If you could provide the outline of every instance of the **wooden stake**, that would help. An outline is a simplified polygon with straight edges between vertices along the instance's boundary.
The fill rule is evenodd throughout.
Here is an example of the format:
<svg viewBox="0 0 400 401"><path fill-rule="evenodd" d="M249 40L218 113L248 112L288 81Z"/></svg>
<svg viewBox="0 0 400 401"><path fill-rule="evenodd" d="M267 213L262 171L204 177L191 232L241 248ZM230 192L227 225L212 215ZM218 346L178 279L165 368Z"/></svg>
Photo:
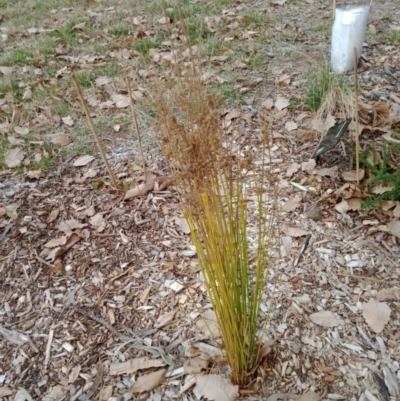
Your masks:
<svg viewBox="0 0 400 401"><path fill-rule="evenodd" d="M125 81L127 86L130 103L132 116L137 136L139 147L140 152L142 160L143 170L144 176L146 180L147 177L147 172L143 150L141 138L138 124L137 120L137 116L134 107L134 102L132 94L132 91L129 78L130 77L126 76Z"/></svg>
<svg viewBox="0 0 400 401"><path fill-rule="evenodd" d="M98 134L93 123L86 101L84 97L80 86L75 75L72 76L72 77L84 110L90 127L96 142L98 149L100 153L109 175L111 181L113 186L117 190L119 190L119 186L117 182L115 177L106 157L105 152Z"/></svg>
<svg viewBox="0 0 400 401"><path fill-rule="evenodd" d="M358 88L358 75L357 71L358 63L357 49L355 47L354 50L354 67L355 89L355 111L356 133L356 139L355 137L356 145L356 172L357 184L359 184L359 149L360 151L359 144L359 117L358 96L359 91Z"/></svg>
<svg viewBox="0 0 400 401"><path fill-rule="evenodd" d="M332 17L333 21L335 20L335 16L336 4L336 0L333 0L333 13Z"/></svg>

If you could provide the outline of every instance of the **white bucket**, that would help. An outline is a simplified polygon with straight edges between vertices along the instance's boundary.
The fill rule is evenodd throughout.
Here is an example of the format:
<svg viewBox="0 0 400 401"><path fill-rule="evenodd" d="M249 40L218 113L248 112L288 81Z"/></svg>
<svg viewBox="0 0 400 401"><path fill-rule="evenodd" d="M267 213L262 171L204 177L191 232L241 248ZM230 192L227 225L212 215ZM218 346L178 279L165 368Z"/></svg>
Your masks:
<svg viewBox="0 0 400 401"><path fill-rule="evenodd" d="M331 64L333 71L340 73L351 71L353 69L354 61L354 48L357 48L357 60L361 55L369 15L370 7L368 6L361 6L349 5L336 8L335 13L335 19L332 30Z"/></svg>

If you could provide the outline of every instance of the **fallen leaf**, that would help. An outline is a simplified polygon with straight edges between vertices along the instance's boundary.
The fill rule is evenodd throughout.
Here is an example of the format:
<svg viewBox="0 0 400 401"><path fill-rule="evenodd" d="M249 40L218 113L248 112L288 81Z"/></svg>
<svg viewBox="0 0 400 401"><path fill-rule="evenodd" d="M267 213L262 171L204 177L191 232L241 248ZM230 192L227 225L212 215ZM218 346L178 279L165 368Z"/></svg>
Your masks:
<svg viewBox="0 0 400 401"><path fill-rule="evenodd" d="M393 216L397 218L399 218L400 216L400 202L397 202L397 205L393 211Z"/></svg>
<svg viewBox="0 0 400 401"><path fill-rule="evenodd" d="M192 359L186 360L183 365L184 371L188 374L196 374L200 373L203 369L206 369L209 363L209 359L208 358L206 359L200 356Z"/></svg>
<svg viewBox="0 0 400 401"><path fill-rule="evenodd" d="M89 223L95 228L97 232L103 232L106 226L106 222L103 217L102 213L97 213L89 219Z"/></svg>
<svg viewBox="0 0 400 401"><path fill-rule="evenodd" d="M298 395L291 393L278 393L270 396L265 400L268 401L288 401L297 400Z"/></svg>
<svg viewBox="0 0 400 401"><path fill-rule="evenodd" d="M52 248L65 245L67 241L67 236L61 236L63 237L55 238L54 238L47 242L44 246L48 248Z"/></svg>
<svg viewBox="0 0 400 401"><path fill-rule="evenodd" d="M320 399L319 395L318 394L313 392L308 392L310 393L305 393L299 398L295 401L319 401Z"/></svg>
<svg viewBox="0 0 400 401"><path fill-rule="evenodd" d="M115 102L116 107L120 109L121 108L125 108L129 106L130 104L129 97L125 95L115 94L111 96L112 101Z"/></svg>
<svg viewBox="0 0 400 401"><path fill-rule="evenodd" d="M323 215L323 213L321 209L318 205L313 205L307 212L307 217L315 221L318 221L322 219Z"/></svg>
<svg viewBox="0 0 400 401"><path fill-rule="evenodd" d="M0 387L0 397L12 396L12 392L9 387L5 386L1 386L3 387Z"/></svg>
<svg viewBox="0 0 400 401"><path fill-rule="evenodd" d="M285 203L282 207L281 210L285 212L291 212L293 211L300 206L302 200L302 196L300 193L296 193L293 197L286 202Z"/></svg>
<svg viewBox="0 0 400 401"><path fill-rule="evenodd" d="M137 186L127 191L125 195L124 200L130 199L134 197L146 195L147 193L153 189L155 184L156 180L155 178L151 178L146 182L144 182Z"/></svg>
<svg viewBox="0 0 400 401"><path fill-rule="evenodd" d="M266 99L266 100L262 102L262 107L267 108L265 109L269 110L273 107L274 103L273 99L269 98Z"/></svg>
<svg viewBox="0 0 400 401"><path fill-rule="evenodd" d="M103 86L110 83L113 80L109 77L103 76L99 76L101 77L96 78L95 83L96 86Z"/></svg>
<svg viewBox="0 0 400 401"><path fill-rule="evenodd" d="M279 111L280 111L288 107L290 103L289 99L283 98L285 97L277 96L277 98L275 102L275 108Z"/></svg>
<svg viewBox="0 0 400 401"><path fill-rule="evenodd" d="M347 199L348 207L349 205L349 210L355 211L360 210L361 210L361 199L357 198L349 198L351 199Z"/></svg>
<svg viewBox="0 0 400 401"><path fill-rule="evenodd" d="M25 152L20 148L13 148L6 152L4 156L4 161L7 166L11 168L19 166L25 156Z"/></svg>
<svg viewBox="0 0 400 401"><path fill-rule="evenodd" d="M302 163L301 168L302 166L302 171L312 172L314 169L316 165L316 163L315 159L310 159L307 161Z"/></svg>
<svg viewBox="0 0 400 401"><path fill-rule="evenodd" d="M288 121L285 125L285 127L289 132L297 129L298 128L298 124L292 121Z"/></svg>
<svg viewBox="0 0 400 401"><path fill-rule="evenodd" d="M372 193L377 194L382 194L390 191L393 190L394 186L395 185L389 185L385 186L381 185L376 185L378 186L374 186L372 190Z"/></svg>
<svg viewBox="0 0 400 401"><path fill-rule="evenodd" d="M227 380L218 375L200 375L196 377L196 384L194 392L199 400L202 396L211 401L233 401L237 399L239 395L238 389L239 390L238 386L234 386Z"/></svg>
<svg viewBox="0 0 400 401"><path fill-rule="evenodd" d="M197 328L198 328L205 334L211 338L214 339L221 337L221 335L217 321L216 317L215 312L211 310L207 310L202 314L200 318L196 323Z"/></svg>
<svg viewBox="0 0 400 401"><path fill-rule="evenodd" d="M289 178L290 177L300 169L301 165L302 164L297 163L294 163L290 164L286 172L286 174Z"/></svg>
<svg viewBox="0 0 400 401"><path fill-rule="evenodd" d="M65 125L69 126L70 127L74 125L74 122L71 116L65 116L67 117L62 117L62 119L61 119Z"/></svg>
<svg viewBox="0 0 400 401"><path fill-rule="evenodd" d="M299 228L295 227L286 226L282 226L282 232L287 235L292 237L296 237L305 236L309 234L309 233Z"/></svg>
<svg viewBox="0 0 400 401"><path fill-rule="evenodd" d="M338 170L338 166L334 166L330 168L325 168L318 170L316 170L316 173L321 176L329 176L332 178L337 178L339 174Z"/></svg>
<svg viewBox="0 0 400 401"><path fill-rule="evenodd" d="M47 272L48 275L50 276L57 272L62 271L64 268L64 266L60 259L56 259L53 265L54 266L51 266Z"/></svg>
<svg viewBox="0 0 400 401"><path fill-rule="evenodd" d="M377 301L371 298L368 303L363 303L362 306L363 316L366 322L371 329L376 333L380 333L384 329L385 325L389 322L390 318L391 310L389 306L385 303Z"/></svg>
<svg viewBox="0 0 400 401"><path fill-rule="evenodd" d="M399 301L400 301L400 288L396 287L394 287L390 288L381 290L376 294L376 298L380 301L390 300Z"/></svg>
<svg viewBox="0 0 400 401"><path fill-rule="evenodd" d="M355 170L349 170L351 171L344 172L343 171L342 176L345 181L357 181L357 171ZM361 169L359 171L359 180L361 180L363 179L365 174L365 170Z"/></svg>
<svg viewBox="0 0 400 401"><path fill-rule="evenodd" d="M326 327L335 327L339 325L344 325L344 320L340 318L337 314L330 311L322 311L311 314L310 317L309 315L310 320L316 324Z"/></svg>
<svg viewBox="0 0 400 401"><path fill-rule="evenodd" d="M15 126L14 128L14 132L22 136L24 136L28 134L29 134L29 129L30 128L26 127Z"/></svg>
<svg viewBox="0 0 400 401"><path fill-rule="evenodd" d="M14 68L12 67L0 66L0 72L4 75L9 75L13 72Z"/></svg>
<svg viewBox="0 0 400 401"><path fill-rule="evenodd" d="M17 210L19 207L20 206L16 203L6 204L5 209L6 215L13 220L17 219L18 218L18 214Z"/></svg>
<svg viewBox="0 0 400 401"><path fill-rule="evenodd" d="M343 199L341 202L335 205L335 209L340 213L342 214L346 214L349 209L349 205L347 201Z"/></svg>
<svg viewBox="0 0 400 401"><path fill-rule="evenodd" d="M121 125L119 124L115 124L113 127L113 128L115 132L119 132L121 128Z"/></svg>
<svg viewBox="0 0 400 401"><path fill-rule="evenodd" d="M99 401L108 401L108 399L112 396L113 392L113 387L112 385L108 385L100 390L98 397Z"/></svg>
<svg viewBox="0 0 400 401"><path fill-rule="evenodd" d="M223 118L227 121L229 121L235 119L241 116L241 112L240 109L233 109Z"/></svg>
<svg viewBox="0 0 400 401"><path fill-rule="evenodd" d="M175 220L175 221L178 226L180 230L181 231L185 234L190 234L190 228L187 221L184 217L177 217Z"/></svg>
<svg viewBox="0 0 400 401"><path fill-rule="evenodd" d="M177 311L173 310L171 311L166 313L160 316L155 323L155 328L159 328L163 327L168 324L172 321L176 312Z"/></svg>
<svg viewBox="0 0 400 401"><path fill-rule="evenodd" d="M32 92L30 88L27 88L24 92L22 98L24 100L30 100L32 97Z"/></svg>
<svg viewBox="0 0 400 401"><path fill-rule="evenodd" d="M74 161L73 166L77 166L78 167L87 165L89 163L95 159L94 156L89 155L85 155L78 158Z"/></svg>
<svg viewBox="0 0 400 401"><path fill-rule="evenodd" d="M142 370L156 367L160 367L165 366L165 362L160 359L150 359L146 357L140 358L135 358L124 362L114 363L110 365L109 375L113 376L118 375L129 375L138 371L138 370Z"/></svg>
<svg viewBox="0 0 400 401"><path fill-rule="evenodd" d="M40 178L42 175L42 171L40 170L31 170L27 172L27 177L31 178L32 179L40 179Z"/></svg>
<svg viewBox="0 0 400 401"><path fill-rule="evenodd" d="M68 145L70 142L71 144L71 139L69 136L65 135L58 135L53 137L52 136L51 143L52 143L56 145Z"/></svg>
<svg viewBox="0 0 400 401"><path fill-rule="evenodd" d="M397 237L400 238L400 221L392 220L387 225L388 232Z"/></svg>
<svg viewBox="0 0 400 401"><path fill-rule="evenodd" d="M165 381L166 369L162 369L139 377L136 381L135 384L129 387L128 391L132 393L140 393L144 392L149 391L157 387Z"/></svg>

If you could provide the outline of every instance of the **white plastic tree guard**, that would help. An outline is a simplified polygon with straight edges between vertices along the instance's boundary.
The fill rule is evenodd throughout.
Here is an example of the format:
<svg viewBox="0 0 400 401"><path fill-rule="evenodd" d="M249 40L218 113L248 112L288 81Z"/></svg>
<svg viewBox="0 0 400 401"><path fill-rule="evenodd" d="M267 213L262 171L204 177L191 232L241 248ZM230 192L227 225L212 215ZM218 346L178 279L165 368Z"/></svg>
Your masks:
<svg viewBox="0 0 400 401"><path fill-rule="evenodd" d="M357 51L357 59L361 56L364 39L370 10L369 6L346 5L335 9L335 19L332 30L331 65L333 71L340 73L351 71L353 69L354 61L354 47Z"/></svg>

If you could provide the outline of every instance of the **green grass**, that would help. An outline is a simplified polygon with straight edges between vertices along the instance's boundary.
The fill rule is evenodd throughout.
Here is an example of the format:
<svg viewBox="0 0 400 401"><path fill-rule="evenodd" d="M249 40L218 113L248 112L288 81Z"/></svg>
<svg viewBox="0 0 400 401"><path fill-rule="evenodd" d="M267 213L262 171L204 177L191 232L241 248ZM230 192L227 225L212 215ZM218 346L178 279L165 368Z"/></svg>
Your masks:
<svg viewBox="0 0 400 401"><path fill-rule="evenodd" d="M268 20L268 16L265 12L265 11L262 12L251 9L245 9L241 11L240 23L240 27L247 28L251 27L260 29L261 28L266 28L266 24Z"/></svg>
<svg viewBox="0 0 400 401"><path fill-rule="evenodd" d="M211 37L205 41L204 42L202 48L202 52L205 57L210 57L223 55L226 51L232 47L226 43L223 42L216 38Z"/></svg>
<svg viewBox="0 0 400 401"><path fill-rule="evenodd" d="M1 78L0 76L0 96L4 96L6 93L11 92L15 94L16 95L21 95L21 89L19 86L19 82L18 80L14 78L6 77L2 76Z"/></svg>
<svg viewBox="0 0 400 401"><path fill-rule="evenodd" d="M73 29L75 25L79 23L85 21L76 21L72 20L56 31L48 33L51 37L55 37L58 41L64 44L72 46L75 46L79 44L79 35L80 37L79 31Z"/></svg>
<svg viewBox="0 0 400 401"><path fill-rule="evenodd" d="M128 36L129 34L129 29L127 25L125 24L119 24L121 25L117 25L111 28L110 27L109 33L114 36L119 37Z"/></svg>
<svg viewBox="0 0 400 401"><path fill-rule="evenodd" d="M119 72L120 72L117 64L115 63L111 63L106 66L96 71L96 73L99 76L115 77L118 76Z"/></svg>
<svg viewBox="0 0 400 401"><path fill-rule="evenodd" d="M20 64L24 65L28 65L32 63L32 53L26 49L20 48L21 49L16 49L12 51L9 55L4 58L3 59L1 63L6 66L12 66Z"/></svg>
<svg viewBox="0 0 400 401"><path fill-rule="evenodd" d="M76 76L78 82L82 88L88 88L92 86L92 73L91 75L90 71L84 70L77 73Z"/></svg>
<svg viewBox="0 0 400 401"><path fill-rule="evenodd" d="M400 32L395 30L392 30L388 33L387 38L390 42L399 43L400 43Z"/></svg>
<svg viewBox="0 0 400 401"><path fill-rule="evenodd" d="M57 104L52 107L51 110L52 114L59 115L57 116L64 117L70 114L72 110L70 104L63 100L59 100Z"/></svg>
<svg viewBox="0 0 400 401"><path fill-rule="evenodd" d="M266 56L261 53L256 52L256 53L251 54L248 59L248 63L251 67L261 71L263 71L267 68L268 64L266 57Z"/></svg>
<svg viewBox="0 0 400 401"><path fill-rule="evenodd" d="M149 50L155 48L160 48L162 43L166 38L166 34L162 32L160 32L156 37L152 38L141 38L139 39L133 44L132 49L135 50L141 54L146 58L148 57Z"/></svg>
<svg viewBox="0 0 400 401"><path fill-rule="evenodd" d="M52 159L48 157L45 157L38 161L35 160L31 162L30 167L31 170L40 170L43 172L49 172L53 170L53 161Z"/></svg>
<svg viewBox="0 0 400 401"><path fill-rule="evenodd" d="M320 23L311 28L312 33L313 32L320 32L326 35L330 34L331 28L329 25L322 23Z"/></svg>
<svg viewBox="0 0 400 401"><path fill-rule="evenodd" d="M94 144L91 140L91 138L88 133L88 129L79 127L74 129L72 133L72 138L73 142L66 146L61 147L59 150L59 154L64 157L71 156L80 155L84 155L88 154L89 155L94 154L96 150Z"/></svg>

